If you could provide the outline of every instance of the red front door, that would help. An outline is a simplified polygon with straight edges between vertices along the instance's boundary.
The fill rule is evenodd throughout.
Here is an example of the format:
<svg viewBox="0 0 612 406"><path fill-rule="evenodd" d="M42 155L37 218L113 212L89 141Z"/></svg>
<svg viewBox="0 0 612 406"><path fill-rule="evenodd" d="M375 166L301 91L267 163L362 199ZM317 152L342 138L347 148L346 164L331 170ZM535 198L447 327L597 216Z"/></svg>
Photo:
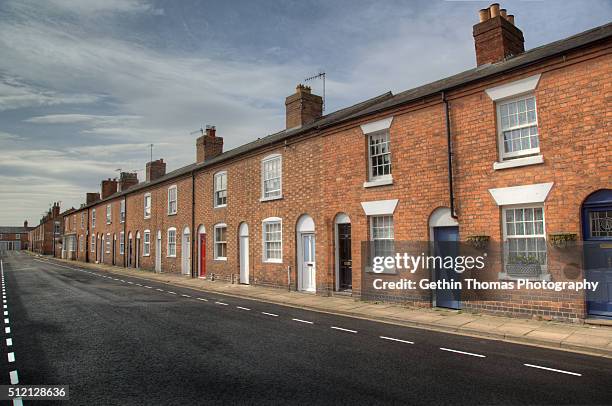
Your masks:
<svg viewBox="0 0 612 406"><path fill-rule="evenodd" d="M204 234L200 234L200 272L199 277L205 277L206 275L206 235Z"/></svg>

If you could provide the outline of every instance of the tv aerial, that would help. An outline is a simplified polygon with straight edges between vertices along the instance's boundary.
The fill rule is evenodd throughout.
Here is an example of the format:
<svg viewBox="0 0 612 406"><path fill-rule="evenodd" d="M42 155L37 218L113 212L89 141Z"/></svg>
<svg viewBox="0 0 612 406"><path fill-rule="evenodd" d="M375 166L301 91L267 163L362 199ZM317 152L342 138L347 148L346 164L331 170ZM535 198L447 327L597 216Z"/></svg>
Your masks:
<svg viewBox="0 0 612 406"><path fill-rule="evenodd" d="M313 76L304 79L304 82L309 82L318 79L322 80L322 109L323 113L325 110L325 83L326 73L324 72L319 72L319 73Z"/></svg>

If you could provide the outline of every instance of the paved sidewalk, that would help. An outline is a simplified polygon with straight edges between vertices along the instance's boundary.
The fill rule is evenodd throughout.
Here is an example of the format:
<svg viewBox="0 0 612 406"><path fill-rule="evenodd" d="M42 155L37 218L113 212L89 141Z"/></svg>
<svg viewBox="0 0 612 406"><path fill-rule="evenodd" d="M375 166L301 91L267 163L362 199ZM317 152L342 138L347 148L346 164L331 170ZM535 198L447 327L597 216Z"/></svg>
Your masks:
<svg viewBox="0 0 612 406"><path fill-rule="evenodd" d="M100 270L219 294L233 296L334 314L439 331L571 351L612 358L612 326L579 324L509 318L505 317L464 313L440 309L417 309L384 303L378 304L354 300L350 297L324 297L315 295L258 286L234 284L223 281L212 281L171 274L160 274L147 271L112 266L54 259L76 267Z"/></svg>

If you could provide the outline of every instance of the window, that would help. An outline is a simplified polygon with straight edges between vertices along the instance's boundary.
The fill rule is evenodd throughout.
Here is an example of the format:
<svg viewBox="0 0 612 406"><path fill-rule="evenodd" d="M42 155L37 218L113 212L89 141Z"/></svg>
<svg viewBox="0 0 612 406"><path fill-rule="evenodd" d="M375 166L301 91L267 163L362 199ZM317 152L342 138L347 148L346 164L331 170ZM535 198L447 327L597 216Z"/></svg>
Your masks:
<svg viewBox="0 0 612 406"><path fill-rule="evenodd" d="M92 228L95 228L96 226L96 209L93 209L92 212Z"/></svg>
<svg viewBox="0 0 612 406"><path fill-rule="evenodd" d="M20 234L15 234L15 240L20 240Z"/></svg>
<svg viewBox="0 0 612 406"><path fill-rule="evenodd" d="M90 239L91 243L90 241L91 248L90 249L93 254L95 252L96 244L96 239L94 235L92 235Z"/></svg>
<svg viewBox="0 0 612 406"><path fill-rule="evenodd" d="M279 155L268 157L262 161L262 200L269 200L279 198L282 196L282 157Z"/></svg>
<svg viewBox="0 0 612 406"><path fill-rule="evenodd" d="M76 230L77 216L75 215L77 214L73 215L72 220L72 229L75 230Z"/></svg>
<svg viewBox="0 0 612 406"><path fill-rule="evenodd" d="M497 107L500 130L500 147L502 159L511 158L539 153L539 144L535 96L531 95L504 101L498 102Z"/></svg>
<svg viewBox="0 0 612 406"><path fill-rule="evenodd" d="M150 237L150 232L149 230L145 230L144 232L143 239L143 256L150 256L150 242L151 244Z"/></svg>
<svg viewBox="0 0 612 406"><path fill-rule="evenodd" d="M214 243L214 258L217 260L227 260L227 226L224 224L219 224L215 226Z"/></svg>
<svg viewBox="0 0 612 406"><path fill-rule="evenodd" d="M263 223L263 237L264 245L263 250L264 258L264 262L275 262L279 263L282 262L282 223L281 219L275 218L265 219Z"/></svg>
<svg viewBox="0 0 612 406"><path fill-rule="evenodd" d="M82 212L81 215L81 229L84 229L85 227L85 212Z"/></svg>
<svg viewBox="0 0 612 406"><path fill-rule="evenodd" d="M371 237L373 253L374 256L394 256L394 223L392 215L383 215L379 216L370 216Z"/></svg>
<svg viewBox="0 0 612 406"><path fill-rule="evenodd" d="M598 211L589 211L589 221L590 233L591 237L602 238L606 239L612 237L612 210L602 210Z"/></svg>
<svg viewBox="0 0 612 406"><path fill-rule="evenodd" d="M60 233L60 223L59 221L55 221L54 224L54 234L59 235Z"/></svg>
<svg viewBox="0 0 612 406"><path fill-rule="evenodd" d="M385 129L368 135L369 170L369 181L389 178L391 175L391 160L390 145L389 130Z"/></svg>
<svg viewBox="0 0 612 406"><path fill-rule="evenodd" d="M110 233L107 233L106 236L106 253L110 254L111 250L111 240Z"/></svg>
<svg viewBox="0 0 612 406"><path fill-rule="evenodd" d="M82 252L85 250L84 237L83 235L80 235L79 240L79 251Z"/></svg>
<svg viewBox="0 0 612 406"><path fill-rule="evenodd" d="M176 257L176 229L174 228L169 228L167 234L167 256L170 257Z"/></svg>
<svg viewBox="0 0 612 406"><path fill-rule="evenodd" d="M225 207L227 204L227 172L223 171L214 175L214 207Z"/></svg>
<svg viewBox="0 0 612 406"><path fill-rule="evenodd" d="M168 190L168 215L172 215L177 213L177 187L175 186L171 186Z"/></svg>
<svg viewBox="0 0 612 406"><path fill-rule="evenodd" d="M120 255L124 255L125 249L125 235L123 231L121 232L120 233L120 238L119 247Z"/></svg>
<svg viewBox="0 0 612 406"><path fill-rule="evenodd" d="M121 200L120 203L120 223L124 223L125 221L125 200Z"/></svg>
<svg viewBox="0 0 612 406"><path fill-rule="evenodd" d="M111 224L112 216L112 206L113 205L109 204L106 207L106 224Z"/></svg>
<svg viewBox="0 0 612 406"><path fill-rule="evenodd" d="M546 266L547 260L547 253L544 220L544 212L543 207L509 207L503 209L504 248L506 273L512 274L509 268L517 264L521 265L538 264L541 266Z"/></svg>
<svg viewBox="0 0 612 406"><path fill-rule="evenodd" d="M151 195L150 193L146 193L144 196L144 218L150 218L151 216L151 206L152 200Z"/></svg>

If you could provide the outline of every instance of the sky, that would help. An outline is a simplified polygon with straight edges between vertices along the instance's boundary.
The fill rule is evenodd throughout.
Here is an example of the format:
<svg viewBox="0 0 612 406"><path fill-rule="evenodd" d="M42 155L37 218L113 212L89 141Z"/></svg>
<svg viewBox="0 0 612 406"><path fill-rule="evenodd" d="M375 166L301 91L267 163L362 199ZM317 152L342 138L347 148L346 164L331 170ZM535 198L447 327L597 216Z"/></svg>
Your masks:
<svg viewBox="0 0 612 406"><path fill-rule="evenodd" d="M153 143L153 159L163 158L171 171L195 161L195 131L204 125L216 125L226 150L284 129L284 100L305 77L326 71L326 114L390 90L395 93L475 67L472 27L478 20L477 11L491 3L480 1L417 1L305 0L299 1L93 0L0 0L0 208L0 225L36 224L54 201L61 201L62 210L83 204L86 192L99 191L101 179L118 176L118 170L136 171L142 181ZM611 21L612 1L501 1L524 34L527 50ZM313 92L321 94L321 82L312 82Z"/></svg>

